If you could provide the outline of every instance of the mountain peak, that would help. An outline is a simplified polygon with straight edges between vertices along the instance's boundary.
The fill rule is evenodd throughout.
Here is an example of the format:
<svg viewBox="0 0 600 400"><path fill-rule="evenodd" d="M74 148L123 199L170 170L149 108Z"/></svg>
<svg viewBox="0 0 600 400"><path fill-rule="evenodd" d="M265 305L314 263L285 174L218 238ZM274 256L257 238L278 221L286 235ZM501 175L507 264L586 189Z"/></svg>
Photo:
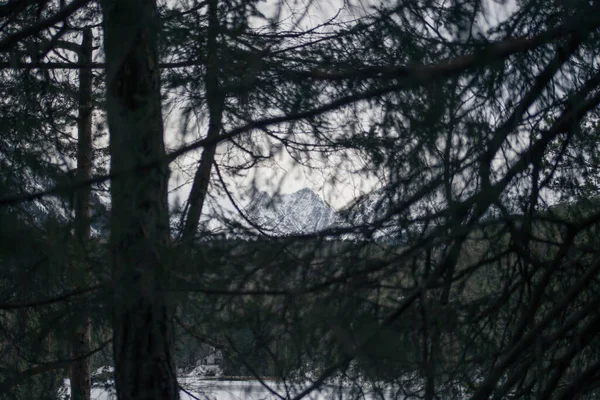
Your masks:
<svg viewBox="0 0 600 400"><path fill-rule="evenodd" d="M309 188L304 188L295 192L281 195L277 194L272 196L262 191L256 191L249 205L245 208L247 215L254 223L273 234L282 236L300 234L311 234L335 227L359 227L383 219L387 223L378 228L371 236L376 240L403 240L406 236L406 229L393 218L388 215L390 208L394 203L394 198L389 191L382 189L375 190L362 196L347 209L338 213L334 210L317 194ZM344 238L360 237L360 234L347 233Z"/></svg>
<svg viewBox="0 0 600 400"><path fill-rule="evenodd" d="M257 192L247 209L250 218L257 224L280 235L315 233L327 228L337 221L338 217L336 212L327 205L315 192L308 188L304 188L290 194L270 196L263 192Z"/></svg>
<svg viewBox="0 0 600 400"><path fill-rule="evenodd" d="M300 196L304 196L308 195L310 196L319 197L314 191L309 188L303 188L291 194L292 195Z"/></svg>

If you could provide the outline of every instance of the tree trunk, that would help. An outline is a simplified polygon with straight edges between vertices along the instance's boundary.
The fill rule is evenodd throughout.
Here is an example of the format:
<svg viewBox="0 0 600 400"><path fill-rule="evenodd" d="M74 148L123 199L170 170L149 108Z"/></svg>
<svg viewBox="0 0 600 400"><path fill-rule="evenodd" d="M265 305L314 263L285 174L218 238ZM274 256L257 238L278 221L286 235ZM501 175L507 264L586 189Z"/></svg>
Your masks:
<svg viewBox="0 0 600 400"><path fill-rule="evenodd" d="M92 72L90 68L81 68L79 75L79 105L78 128L77 171L77 178L80 182L91 179L92 155ZM90 238L90 208L91 186L81 187L76 193L75 202L75 236L84 252ZM71 399L76 400L90 400L91 387L89 358L84 358L73 363L69 370L69 374L71 385ZM75 327L71 345L73 359L90 352L91 330L89 315L85 314ZM92 59L92 30L88 28L83 31L82 43L79 49L78 60L80 64L89 64Z"/></svg>
<svg viewBox="0 0 600 400"><path fill-rule="evenodd" d="M104 20L104 39L107 69L107 112L110 134L111 172L116 176L111 182L111 236L113 297L113 343L116 389L119 400L140 399L178 399L178 389L172 352L173 342L172 309L167 299L166 288L169 278L163 250L169 239L169 225L167 199L168 167L165 163L152 167L139 167L165 158L157 49L157 36L159 24L155 0L104 0L102 4Z"/></svg>
<svg viewBox="0 0 600 400"><path fill-rule="evenodd" d="M209 121L207 138L211 139L219 136L221 130L224 104L224 95L219 84L219 62L217 36L219 31L219 23L217 11L218 5L218 0L208 0L207 55L207 67L205 76L206 98L209 114ZM182 240L187 244L196 236L208 190L211 172L216 152L216 143L204 148L198 168L195 174L193 184L188 201L188 210L185 216L185 222L182 234Z"/></svg>

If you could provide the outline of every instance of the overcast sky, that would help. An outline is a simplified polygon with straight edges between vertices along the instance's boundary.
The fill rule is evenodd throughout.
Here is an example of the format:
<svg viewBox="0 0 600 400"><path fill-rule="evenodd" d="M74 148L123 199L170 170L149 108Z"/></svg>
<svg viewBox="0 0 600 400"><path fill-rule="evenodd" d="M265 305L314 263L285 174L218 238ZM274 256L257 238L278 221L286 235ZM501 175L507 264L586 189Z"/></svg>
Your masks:
<svg viewBox="0 0 600 400"><path fill-rule="evenodd" d="M299 165L286 153L282 153L273 159L267 166L251 170L245 178L240 178L227 182L234 195L240 198L240 193L255 182L258 189L272 193L276 191L282 194L293 192L306 187L310 188L335 208L341 208L362 194L378 186L376 181L357 174L349 173L345 169L336 168L336 160L329 160L329 163L317 163L318 169L307 168ZM286 1L281 9L280 20L285 20L290 27L295 24L301 29L309 29L323 23L335 15L342 20L350 20L361 14L368 13L370 5L378 2L372 0L366 1L318 0L312 1ZM193 166L198 159L200 152L195 152L181 158L176 164L172 164L171 188L175 188L171 198L186 199L189 192L194 170ZM167 131L166 139L168 148L173 149L203 137L206 131L206 126L198 127L195 132L189 132L184 138L180 133L180 116L177 111L165 116ZM504 20L516 9L515 1L486 0L484 4L487 17L479 19L478 24L483 30ZM273 15L277 12L278 0L262 3L262 12ZM306 4L310 4L309 12L304 12ZM223 199L224 204L229 208L227 200ZM183 173L180 167L189 171Z"/></svg>
<svg viewBox="0 0 600 400"><path fill-rule="evenodd" d="M281 153L270 162L268 166L252 169L245 178L229 181L230 187L236 196L240 196L239 188L248 188L255 182L258 189L272 193L277 191L282 194L291 193L306 187L310 188L335 208L340 208L360 195L372 189L376 183L364 177L349 173L338 168L331 168L335 160L330 160L329 165L320 165L318 170L305 167L298 164L286 153ZM308 1L285 2L281 10L280 20L285 20L288 26L296 26L303 30L312 28L321 24L337 14L340 20L351 20L353 13L364 11L366 6L354 2L345 4L339 0L319 0L312 2L307 13L303 12ZM190 191L193 169L189 167L199 159L200 152L195 152L180 158L176 164L172 164L171 189L176 188L172 194L172 198L186 199ZM206 126L202 126L182 137L180 127L181 115L175 111L165 116L167 145L171 150L205 136ZM261 11L268 15L274 15L277 11L275 5L280 2L269 1L262 4ZM181 166L190 171L186 173L181 171ZM223 198L224 204L229 202Z"/></svg>

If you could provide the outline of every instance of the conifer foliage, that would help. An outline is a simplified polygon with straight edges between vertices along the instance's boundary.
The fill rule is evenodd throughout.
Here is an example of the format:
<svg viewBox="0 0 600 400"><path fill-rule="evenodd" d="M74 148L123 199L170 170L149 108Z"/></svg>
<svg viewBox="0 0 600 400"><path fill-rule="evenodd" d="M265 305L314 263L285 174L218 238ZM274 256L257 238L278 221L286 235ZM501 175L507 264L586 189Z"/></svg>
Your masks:
<svg viewBox="0 0 600 400"><path fill-rule="evenodd" d="M599 1L485 0L444 1L374 0L287 2L276 0L9 0L0 3L0 397L20 399L62 397L67 377L72 399L90 400L98 366L114 366L112 387L119 399L178 399L180 391L199 392L186 377L190 371L208 371L201 362L219 360L221 373L255 377L274 397L299 399L334 385L344 397L451 399L528 398L599 398L600 371L600 278L598 177L600 5ZM310 190L288 193L307 185L332 202L330 206Z"/></svg>

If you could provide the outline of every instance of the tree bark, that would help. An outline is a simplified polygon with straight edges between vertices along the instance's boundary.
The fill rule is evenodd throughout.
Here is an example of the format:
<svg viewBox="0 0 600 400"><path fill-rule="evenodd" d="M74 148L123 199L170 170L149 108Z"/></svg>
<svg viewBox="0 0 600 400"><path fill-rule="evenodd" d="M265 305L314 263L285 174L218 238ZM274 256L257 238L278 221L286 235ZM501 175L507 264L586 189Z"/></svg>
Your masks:
<svg viewBox="0 0 600 400"><path fill-rule="evenodd" d="M77 178L79 182L90 180L92 173L92 73L90 68L82 68L79 73L79 106L78 129L77 168ZM77 190L75 198L75 235L81 249L85 250L89 241L90 233L90 211L91 187L87 185ZM71 364L69 371L71 386L71 399L76 400L90 400L91 388L89 358L84 358ZM91 340L91 328L89 316L87 312L75 326L71 345L73 359L89 353ZM91 28L86 28L83 32L82 43L78 50L78 63L85 65L91 63L93 47Z"/></svg>
<svg viewBox="0 0 600 400"><path fill-rule="evenodd" d="M167 200L168 166L164 164L150 168L139 167L157 160L165 160L157 48L157 33L160 29L155 0L103 0L104 38L107 69L107 112L110 135L111 170L115 177L111 182L111 237L113 297L113 345L117 396L121 400L178 399L178 390L172 350L173 339L172 310L165 292L169 278L163 250L169 241L169 225Z"/></svg>

